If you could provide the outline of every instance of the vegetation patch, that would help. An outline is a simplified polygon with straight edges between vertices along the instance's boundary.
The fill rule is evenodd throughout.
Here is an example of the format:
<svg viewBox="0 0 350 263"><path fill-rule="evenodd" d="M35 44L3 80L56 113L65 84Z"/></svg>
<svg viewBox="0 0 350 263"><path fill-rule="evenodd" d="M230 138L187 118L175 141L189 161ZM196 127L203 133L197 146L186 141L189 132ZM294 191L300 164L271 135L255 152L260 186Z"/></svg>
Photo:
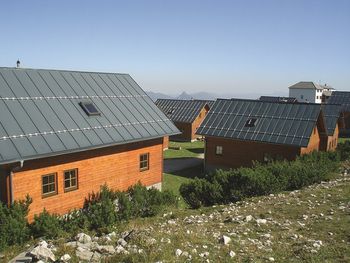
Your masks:
<svg viewBox="0 0 350 263"><path fill-rule="evenodd" d="M199 154L203 154L204 152L204 141L184 142L174 142L170 141L169 144L169 149L164 151L164 158L166 159L179 158L183 158L198 157Z"/></svg>

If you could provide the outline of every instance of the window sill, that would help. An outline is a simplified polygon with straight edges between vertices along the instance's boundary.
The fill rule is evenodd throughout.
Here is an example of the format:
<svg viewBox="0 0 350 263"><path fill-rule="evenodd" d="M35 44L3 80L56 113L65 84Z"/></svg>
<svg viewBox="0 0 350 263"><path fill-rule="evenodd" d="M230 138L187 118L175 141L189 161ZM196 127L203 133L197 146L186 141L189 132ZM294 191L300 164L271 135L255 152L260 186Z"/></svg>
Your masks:
<svg viewBox="0 0 350 263"><path fill-rule="evenodd" d="M73 191L78 190L78 187L69 187L71 188L66 188L64 189L64 193L70 192Z"/></svg>
<svg viewBox="0 0 350 263"><path fill-rule="evenodd" d="M52 193L48 193L42 194L42 199L57 195L59 193L55 192L50 192Z"/></svg>

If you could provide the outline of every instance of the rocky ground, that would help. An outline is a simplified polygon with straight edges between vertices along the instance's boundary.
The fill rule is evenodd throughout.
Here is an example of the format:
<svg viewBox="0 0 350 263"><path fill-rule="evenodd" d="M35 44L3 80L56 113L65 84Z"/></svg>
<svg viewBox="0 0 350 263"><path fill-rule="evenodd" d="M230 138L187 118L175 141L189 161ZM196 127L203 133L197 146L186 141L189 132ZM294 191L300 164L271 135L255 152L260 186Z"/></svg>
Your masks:
<svg viewBox="0 0 350 263"><path fill-rule="evenodd" d="M16 259L22 262L44 261L73 262L85 261L96 262L275 262L350 262L350 176L342 175L337 179L308 187L302 190L261 197L234 204L206 208L197 210L181 209L170 211L158 217L134 220L116 228L116 230L106 235L98 236L93 233L81 233L70 240L42 241L30 247Z"/></svg>

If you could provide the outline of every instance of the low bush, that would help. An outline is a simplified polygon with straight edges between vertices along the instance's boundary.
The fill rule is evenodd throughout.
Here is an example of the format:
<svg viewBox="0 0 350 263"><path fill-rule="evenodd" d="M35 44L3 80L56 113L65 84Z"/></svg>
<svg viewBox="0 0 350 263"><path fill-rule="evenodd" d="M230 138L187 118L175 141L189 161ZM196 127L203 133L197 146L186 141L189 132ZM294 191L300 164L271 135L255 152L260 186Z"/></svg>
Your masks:
<svg viewBox="0 0 350 263"><path fill-rule="evenodd" d="M58 237L62 231L62 230L58 216L53 214L49 214L44 208L43 212L38 215L34 215L34 221L30 226L32 234L35 238L40 237L50 238L50 239Z"/></svg>
<svg viewBox="0 0 350 263"><path fill-rule="evenodd" d="M4 249L5 247L16 244L22 244L29 239L30 235L30 231L28 223L26 217L28 213L29 209L29 205L31 204L32 200L27 196L26 200L15 202L9 207L7 205L0 202L0 251Z"/></svg>
<svg viewBox="0 0 350 263"><path fill-rule="evenodd" d="M350 141L346 140L348 141L342 142L344 143L339 143L337 147L337 152L339 152L340 158L342 161L349 160L350 160Z"/></svg>
<svg viewBox="0 0 350 263"><path fill-rule="evenodd" d="M192 208L239 201L247 197L265 195L282 191L298 189L320 181L329 179L330 175L338 169L339 165L339 154L336 152L313 152L313 153L299 157L294 161L273 161L267 164L263 164L255 163L252 168L242 168L226 171L219 170L213 173L208 175L203 179L196 179L188 183L180 185L180 192L186 203Z"/></svg>

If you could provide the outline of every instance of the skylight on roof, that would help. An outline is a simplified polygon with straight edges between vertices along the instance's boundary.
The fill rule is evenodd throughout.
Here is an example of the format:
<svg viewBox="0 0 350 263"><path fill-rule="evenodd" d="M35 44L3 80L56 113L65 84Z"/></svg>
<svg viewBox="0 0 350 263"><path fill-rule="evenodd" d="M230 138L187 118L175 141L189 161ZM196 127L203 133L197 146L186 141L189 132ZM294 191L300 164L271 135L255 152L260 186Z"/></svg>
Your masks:
<svg viewBox="0 0 350 263"><path fill-rule="evenodd" d="M245 126L246 127L255 127L257 119L255 118L250 118L246 121Z"/></svg>
<svg viewBox="0 0 350 263"><path fill-rule="evenodd" d="M80 102L79 104L87 115L90 116L97 116L101 115L101 114L92 102Z"/></svg>

